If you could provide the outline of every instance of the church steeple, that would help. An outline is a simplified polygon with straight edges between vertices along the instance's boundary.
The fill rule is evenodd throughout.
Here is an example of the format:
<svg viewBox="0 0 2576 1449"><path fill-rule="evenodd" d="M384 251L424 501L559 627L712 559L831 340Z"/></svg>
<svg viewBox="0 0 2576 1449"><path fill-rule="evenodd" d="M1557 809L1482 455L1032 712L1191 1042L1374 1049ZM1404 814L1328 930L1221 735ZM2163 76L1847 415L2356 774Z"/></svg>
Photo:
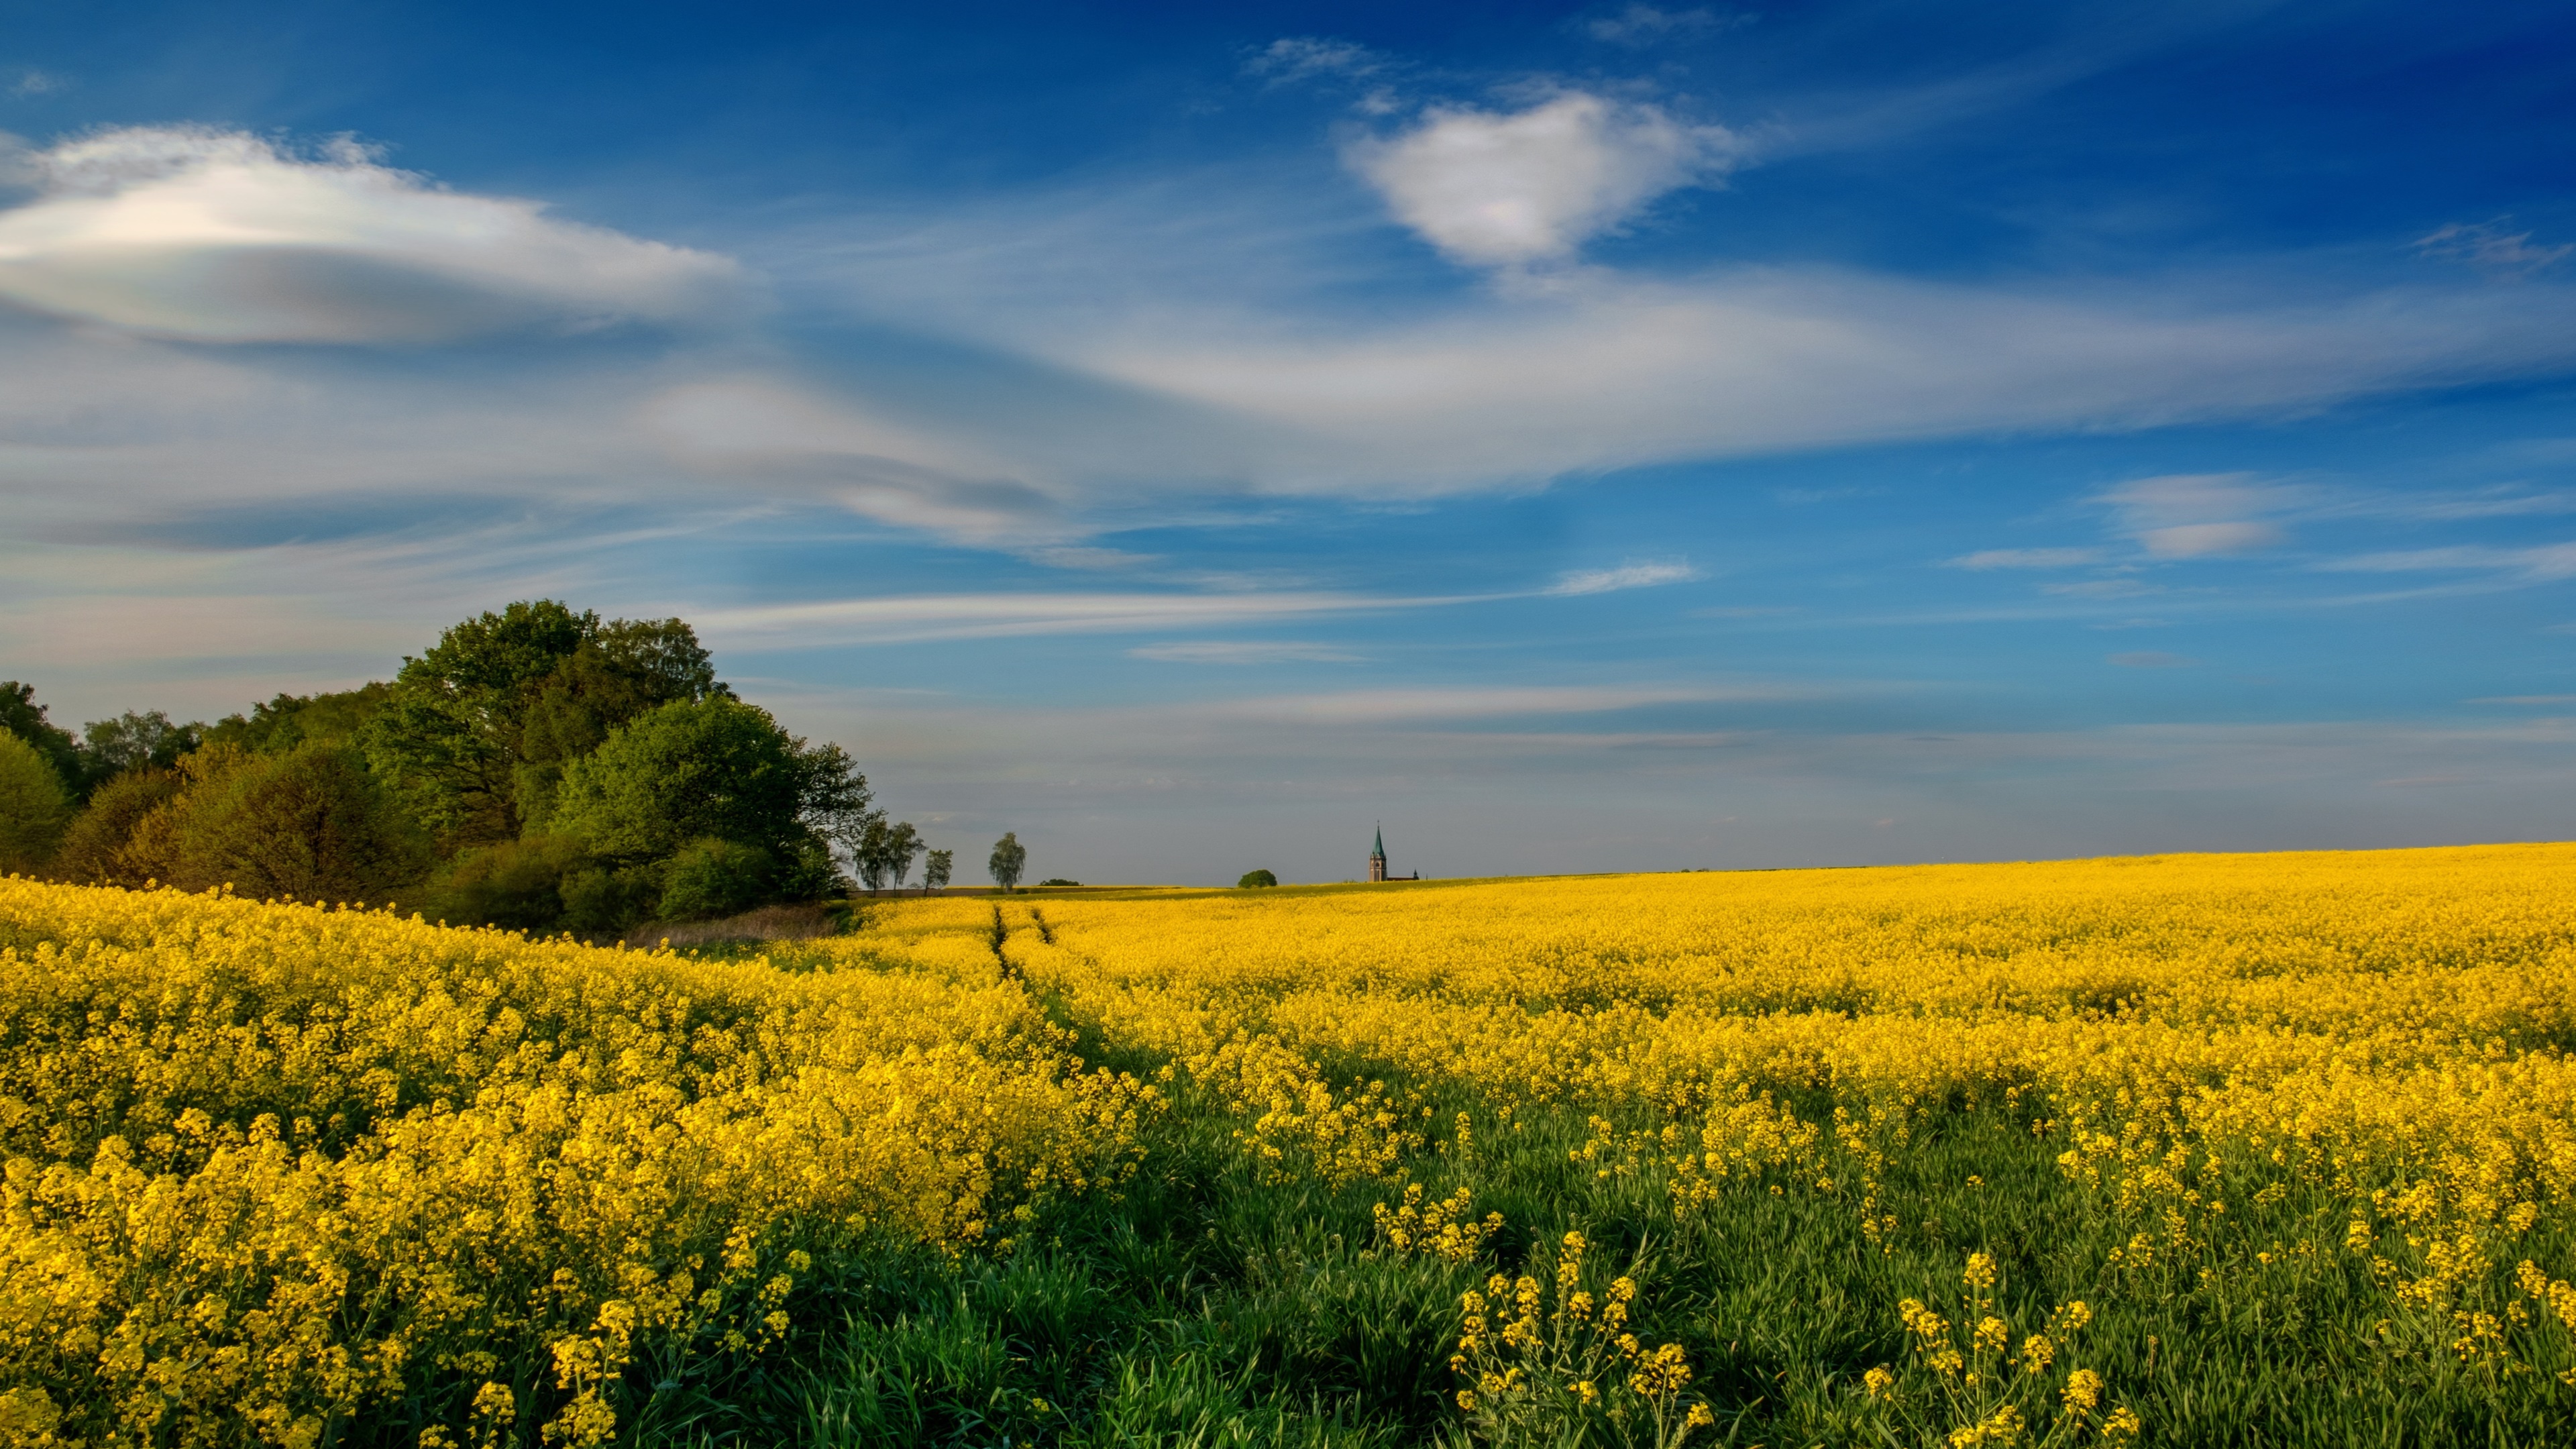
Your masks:
<svg viewBox="0 0 2576 1449"><path fill-rule="evenodd" d="M1387 859L1383 842L1382 824L1377 830L1374 846L1369 858L1369 881L1374 882L1384 882L1387 878Z"/></svg>

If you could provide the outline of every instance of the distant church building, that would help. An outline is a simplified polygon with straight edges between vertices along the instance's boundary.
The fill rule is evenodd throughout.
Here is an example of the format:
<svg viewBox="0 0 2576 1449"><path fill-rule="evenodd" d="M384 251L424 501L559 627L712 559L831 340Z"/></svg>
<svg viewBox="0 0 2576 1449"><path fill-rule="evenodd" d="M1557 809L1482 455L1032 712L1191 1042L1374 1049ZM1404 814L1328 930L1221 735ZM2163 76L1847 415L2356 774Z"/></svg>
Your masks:
<svg viewBox="0 0 2576 1449"><path fill-rule="evenodd" d="M1420 880L1418 871L1406 877L1399 878L1391 876L1388 871L1388 863L1383 841L1382 826L1377 832L1374 846L1370 855L1368 881L1376 883L1397 879Z"/></svg>

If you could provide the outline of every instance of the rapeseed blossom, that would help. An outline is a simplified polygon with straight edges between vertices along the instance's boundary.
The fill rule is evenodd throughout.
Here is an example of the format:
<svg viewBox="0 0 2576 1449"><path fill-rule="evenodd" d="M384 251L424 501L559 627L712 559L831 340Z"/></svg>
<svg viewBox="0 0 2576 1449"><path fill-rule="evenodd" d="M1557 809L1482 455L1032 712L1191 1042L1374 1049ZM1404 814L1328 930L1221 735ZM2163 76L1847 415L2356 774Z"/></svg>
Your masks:
<svg viewBox="0 0 2576 1449"><path fill-rule="evenodd" d="M1572 1156L1650 1234L1682 1230L1737 1194L1779 1195L1852 1222L1880 1252L1922 1225L1894 1190L1937 1114L1993 1123L2027 1143L2116 1247L2083 1301L2011 1307L1984 1249L1884 1306L1893 1360L1850 1383L1852 1400L1980 1444L2069 1423L2114 1441L2143 1431L2080 1333L2133 1303L2230 1280L2359 1282L2390 1348L2470 1374L2576 1376L2576 1262L2566 1261L2576 1162L2576 846L1467 883L1401 891L1157 892L1017 904L941 898L873 904L863 933L734 963L432 927L388 912L0 882L0 1166L0 1430L19 1438L317 1441L398 1404L460 1445L507 1434L596 1443L626 1421L625 1382L703 1357L775 1354L830 1255L884 1237L968 1254L1013 1252L1061 1197L1118 1190L1160 1112L1217 1113L1257 1181L1316 1181L1377 1200L1375 1252L1483 1274L1498 1240L1474 1186L1541 1108L1592 1122ZM1476 1423L1541 1402L1602 1414L1652 1390L1679 1432L1704 1423L1683 1355L1647 1345L1650 1270L1603 1276L1562 1224L1513 1224L1551 1246L1460 1300L1457 1401Z"/></svg>

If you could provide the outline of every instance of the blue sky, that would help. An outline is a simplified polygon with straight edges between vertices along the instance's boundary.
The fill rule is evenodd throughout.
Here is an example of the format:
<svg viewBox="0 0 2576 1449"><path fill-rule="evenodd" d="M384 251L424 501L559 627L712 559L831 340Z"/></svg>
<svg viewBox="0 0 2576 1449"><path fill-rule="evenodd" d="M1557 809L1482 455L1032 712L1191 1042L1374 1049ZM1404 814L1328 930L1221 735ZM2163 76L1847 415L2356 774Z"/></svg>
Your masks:
<svg viewBox="0 0 2576 1449"><path fill-rule="evenodd" d="M383 675L457 616L542 593L612 613L689 616L747 695L859 753L889 806L974 861L1003 828L1031 843L1033 873L1099 880L1343 879L1383 819L1397 869L1454 875L2566 838L2576 805L2576 17L2552 4L936 7L331 5L7 5L0 58L0 664L73 723L136 707L199 715Z"/></svg>

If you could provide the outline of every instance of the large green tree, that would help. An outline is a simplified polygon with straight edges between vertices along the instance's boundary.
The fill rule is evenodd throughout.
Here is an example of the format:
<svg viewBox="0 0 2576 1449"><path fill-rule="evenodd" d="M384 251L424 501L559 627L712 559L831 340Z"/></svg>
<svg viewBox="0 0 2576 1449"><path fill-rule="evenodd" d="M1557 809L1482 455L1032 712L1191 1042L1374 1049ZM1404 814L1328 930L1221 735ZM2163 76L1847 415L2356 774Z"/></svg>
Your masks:
<svg viewBox="0 0 2576 1449"><path fill-rule="evenodd" d="M155 875L155 863L140 858L132 848L138 829L157 811L184 792L188 780L176 770L147 769L128 772L98 787L66 834L53 866L58 877L78 883L140 886Z"/></svg>
<svg viewBox="0 0 2576 1449"><path fill-rule="evenodd" d="M0 733L0 873L34 873L52 859L71 815L70 792L51 762L34 746L13 733Z"/></svg>
<svg viewBox="0 0 2576 1449"><path fill-rule="evenodd" d="M988 860L988 872L999 887L1006 892L1014 889L1025 871L1027 853L1025 847L1017 841L1015 832L1007 832L996 844Z"/></svg>
<svg viewBox="0 0 2576 1449"><path fill-rule="evenodd" d="M580 839L604 858L627 862L668 860L695 839L711 838L764 849L783 865L810 856L827 838L867 812L867 783L837 745L811 746L787 733L766 711L729 697L665 704L611 731L601 746L566 769L552 818L552 828Z"/></svg>
<svg viewBox="0 0 2576 1449"><path fill-rule="evenodd" d="M430 863L429 844L353 746L314 741L281 755L239 756L202 769L187 791L155 813L166 825L166 880L194 890L229 882L240 894L264 897L291 895L307 900L384 900L389 893L418 884Z"/></svg>
<svg viewBox="0 0 2576 1449"><path fill-rule="evenodd" d="M84 768L91 790L133 770L170 769L180 757L194 751L201 743L206 727L200 723L174 723L164 711L129 711L113 719L88 723L83 730L81 746Z"/></svg>
<svg viewBox="0 0 2576 1449"><path fill-rule="evenodd" d="M407 659L362 733L369 759L396 786L420 818L453 847L513 838L530 825L546 827L565 766L602 743L616 726L662 705L729 696L690 627L683 620L606 621L553 600L521 601L452 626L424 655Z"/></svg>
<svg viewBox="0 0 2576 1449"><path fill-rule="evenodd" d="M71 733L49 723L47 707L33 701L34 686L16 681L0 681L0 729L32 746L47 762L67 788L77 792L86 775L77 740Z"/></svg>
<svg viewBox="0 0 2576 1449"><path fill-rule="evenodd" d="M344 742L355 740L391 694L392 685L378 680L352 690L303 696L282 693L242 714L229 715L202 730L206 743L232 744L256 753L281 753L311 741Z"/></svg>

